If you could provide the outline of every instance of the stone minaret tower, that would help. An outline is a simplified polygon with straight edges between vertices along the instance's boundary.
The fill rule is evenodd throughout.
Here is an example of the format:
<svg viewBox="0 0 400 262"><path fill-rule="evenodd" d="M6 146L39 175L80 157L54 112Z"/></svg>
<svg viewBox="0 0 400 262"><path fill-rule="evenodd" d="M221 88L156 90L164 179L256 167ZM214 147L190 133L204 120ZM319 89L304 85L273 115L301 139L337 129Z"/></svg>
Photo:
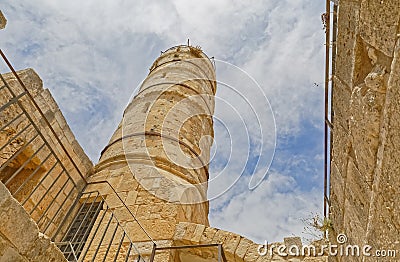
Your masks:
<svg viewBox="0 0 400 262"><path fill-rule="evenodd" d="M208 165L210 158L210 149L213 142L213 129L214 95L216 90L215 71L212 62L199 48L188 46L177 46L164 51L150 68L150 72L142 84L138 93L127 107L122 120L109 143L104 149L91 181L108 181L135 216L135 221L122 209L118 213L121 203L111 192L111 187L105 183L91 185L101 191L107 202L114 210L115 215L120 222L124 223L127 230L132 232L133 242L147 244L151 243L149 237L156 241L158 246L171 246L176 226L179 222L191 222L208 226L208 204L207 197ZM159 261L169 261L164 257Z"/></svg>

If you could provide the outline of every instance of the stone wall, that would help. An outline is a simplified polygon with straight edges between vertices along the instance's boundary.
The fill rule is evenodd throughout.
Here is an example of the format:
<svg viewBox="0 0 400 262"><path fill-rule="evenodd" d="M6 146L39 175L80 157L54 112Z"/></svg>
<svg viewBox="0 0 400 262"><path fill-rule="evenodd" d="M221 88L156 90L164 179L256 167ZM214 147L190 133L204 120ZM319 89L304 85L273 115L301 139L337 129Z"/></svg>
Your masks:
<svg viewBox="0 0 400 262"><path fill-rule="evenodd" d="M0 117L0 124L4 127L0 133L0 166L1 170L0 175L1 182L5 184L17 200L21 202L33 219L37 222L43 233L52 236L61 225L66 214L85 184L77 169L86 177L92 170L92 163L85 154L73 135L56 103L47 89L43 89L42 81L32 69L28 69L17 72L20 78L54 130L54 135L40 113L12 73L2 75L6 84L0 80L0 105L10 104L2 110ZM62 143L78 168L76 169L61 146ZM56 138L60 140L60 144Z"/></svg>
<svg viewBox="0 0 400 262"><path fill-rule="evenodd" d="M30 261L34 262L51 261L66 261L66 260L61 252L46 236L39 232L38 227L28 214L2 183L0 183L0 219L1 223L0 230L0 261L26 262Z"/></svg>
<svg viewBox="0 0 400 262"><path fill-rule="evenodd" d="M336 235L343 232L348 238L348 243L361 245L369 244L375 249L400 249L398 238L400 234L400 211L396 202L400 198L399 169L400 135L399 131L400 125L399 109L400 94L399 89L400 57L400 6L397 0L376 1L372 0L341 0L339 4L337 46L336 72L333 78L333 135L331 169L331 197L330 215L333 222L333 231L330 239L335 242ZM361 258L346 258L346 261L358 260Z"/></svg>

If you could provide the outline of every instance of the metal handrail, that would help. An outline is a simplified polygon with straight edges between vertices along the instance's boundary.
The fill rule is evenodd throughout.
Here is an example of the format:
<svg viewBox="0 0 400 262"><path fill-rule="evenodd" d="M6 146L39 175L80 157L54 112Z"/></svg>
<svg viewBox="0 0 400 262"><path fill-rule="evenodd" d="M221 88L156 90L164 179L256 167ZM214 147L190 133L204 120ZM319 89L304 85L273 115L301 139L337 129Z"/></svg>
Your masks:
<svg viewBox="0 0 400 262"><path fill-rule="evenodd" d="M63 224L72 213L76 197L80 195L87 182L86 179L45 115L5 55L0 48L0 55L11 71L19 86L12 85L0 74L1 91L7 100L0 106L0 112L8 110L13 113L9 119L6 118L0 128L1 132L6 132L7 128L12 127L13 132L8 140L1 147L0 151L4 151L8 146L12 146L19 139L22 143L16 147L1 165L0 171L10 167L11 163L21 157L25 161L18 166L5 179L4 184L8 186L13 196L18 199L37 224L42 233L52 235L52 240L64 226ZM69 163L61 161L61 157L54 147L54 143L61 153L66 156L65 160L71 162L71 170L67 169ZM41 163L36 163L33 169L25 169L38 156ZM24 153L30 145L34 145L34 151L25 158ZM24 175L23 181L15 180L23 172L29 172ZM43 134L42 128L50 129L49 133ZM31 199L37 199L32 203L28 203ZM79 174L73 177L71 172Z"/></svg>
<svg viewBox="0 0 400 262"><path fill-rule="evenodd" d="M63 242L55 242L55 243L57 246L62 245L69 245L70 249L71 247L71 252L75 261L76 262L78 261L78 259L76 255L76 253L74 249L72 244L74 243L70 241L65 241Z"/></svg>
<svg viewBox="0 0 400 262"><path fill-rule="evenodd" d="M93 181L88 183L87 185L100 184L106 184L112 189L114 193L118 198L126 209L130 214L132 218L136 221L139 226L150 240L153 244L156 244L154 240L148 233L140 223L137 219L133 213L130 209L122 199L116 191L114 187L107 181L105 180L101 180L103 181Z"/></svg>
<svg viewBox="0 0 400 262"><path fill-rule="evenodd" d="M335 74L336 68L336 50L337 28L337 21L338 1L326 0L325 27L326 31L325 42L325 77L324 100L325 104L324 117L324 194L323 198L324 206L323 213L325 218L329 218L329 212L328 207L330 207L330 189L329 191L331 171L330 167L332 155L332 146L333 138L332 129L334 128L333 123L334 117L332 109L333 108L332 93L334 86L334 82L332 78ZM331 2L333 2L333 19L331 19ZM331 35L332 37L332 47L331 44ZM327 233L325 232L325 238ZM331 29L331 24L332 26L332 32Z"/></svg>
<svg viewBox="0 0 400 262"><path fill-rule="evenodd" d="M90 259L94 260L99 254L101 246L106 246L106 252L103 256L103 261L109 256L114 257L113 261L117 261L118 256L125 238L129 241L129 248L125 256L126 262L134 248L136 252L140 262L142 258L139 251L121 223L108 204L106 200L99 190L83 192L80 199L85 198L85 200L75 214L65 236L63 237L62 241L56 243L67 259L71 258L67 243L69 244L76 254L77 261L80 259L84 260L88 254L88 250L95 250ZM114 254L109 254L110 249L119 227L122 231L118 243L118 247ZM95 216L89 218L89 213L94 211L98 215L100 210L103 210L103 214L99 217ZM110 214L110 215L104 229L99 230L105 224L101 222L106 218L106 214ZM112 233L111 239L107 240L109 242L105 242L105 237L107 233ZM115 228L110 228L112 220L116 220L116 224ZM97 244L94 240L99 233L100 237ZM74 225L78 226L72 233L71 231ZM85 205L91 205L88 209L84 210ZM95 229L92 228L96 222L98 221L97 225ZM78 235L83 233L83 237L79 239ZM79 223L78 217L83 217ZM97 207L94 206L94 203L99 203ZM69 233L73 234L68 240ZM141 226L139 222L135 219L137 223ZM79 225L74 223L78 221ZM114 191L118 197L120 196ZM85 229L85 225L89 226ZM94 199L91 198L94 194ZM153 241L153 247L155 244ZM91 236L89 241L90 234Z"/></svg>
<svg viewBox="0 0 400 262"><path fill-rule="evenodd" d="M38 111L40 115L43 119L50 130L66 155L73 165L82 179L82 180L86 182L86 179L71 156L68 152L53 128L41 109L34 99L25 85L18 75L13 67L1 49L0 50L0 54L3 59L9 68L12 72L14 76L17 80L28 96L30 100Z"/></svg>

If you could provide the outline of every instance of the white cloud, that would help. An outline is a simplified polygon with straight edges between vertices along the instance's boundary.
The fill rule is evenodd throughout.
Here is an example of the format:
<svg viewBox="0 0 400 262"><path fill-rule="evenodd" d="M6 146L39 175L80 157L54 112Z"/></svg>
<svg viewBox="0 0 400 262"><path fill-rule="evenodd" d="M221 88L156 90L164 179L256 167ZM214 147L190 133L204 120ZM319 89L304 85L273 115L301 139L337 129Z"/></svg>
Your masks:
<svg viewBox="0 0 400 262"><path fill-rule="evenodd" d="M222 211L218 212L211 212L210 217L212 221L224 229L240 233L259 243L264 243L264 239L270 242L282 241L284 237L293 236L302 236L304 231L303 228L305 225L302 220L310 217L313 212L318 213L321 207L316 203L319 203L321 191L314 189L308 192L303 192L298 189L295 181L292 177L283 175L276 172L272 172L266 181L253 191L249 192L246 188L235 187L225 196L228 203L222 201L216 204L216 206L221 205Z"/></svg>
<svg viewBox="0 0 400 262"><path fill-rule="evenodd" d="M324 5L320 1L308 0L264 0L240 1L221 0L189 1L180 0L160 1L134 1L112 0L99 2L94 0L80 1L25 0L5 2L1 7L9 22L6 29L1 32L0 45L18 69L32 67L37 71L53 94L82 146L91 158L96 161L102 148L106 145L121 118L129 97L138 84L144 79L150 66L160 51L177 44L184 44L189 37L193 45L200 45L207 54L237 65L253 77L260 85L271 103L277 125L278 145L283 147L299 134L306 132L303 123L322 124L322 88L313 87L313 82L322 83L323 71L323 31L319 20ZM302 224L297 218L309 211L315 211L322 200L320 192L313 188L304 189L296 186L296 179L302 174L283 171L278 169L296 158L306 162L316 156L296 153L292 158L289 151L275 155L276 171L254 191L248 191L248 176L241 179L233 189L211 203L213 212L210 217L212 225L241 233L258 240L277 240L290 233L298 234ZM247 149L247 138L237 133L232 135L235 144L239 144L226 171L227 176L210 187L210 191L220 191L226 187L227 180L239 175L243 166L240 162ZM227 75L238 87L239 91L249 97L252 105L260 110L265 107L262 100L240 84L242 79ZM232 132L239 129L239 117L222 110L217 112L224 122L230 124ZM260 113L262 120L263 133L270 136L273 129L265 117L267 113ZM258 128L253 121L247 121L253 141L257 141ZM219 91L218 95L236 105L241 103L233 97L224 97L226 93ZM225 156L230 147L222 141L219 146ZM264 152L269 152L274 144L263 140L267 143ZM216 133L217 144L223 139L224 133ZM249 116L249 111L241 111L240 115L245 118ZM220 77L224 72L222 67L216 69ZM315 177L319 170L311 169L311 175ZM261 164L267 166L268 161L264 159Z"/></svg>

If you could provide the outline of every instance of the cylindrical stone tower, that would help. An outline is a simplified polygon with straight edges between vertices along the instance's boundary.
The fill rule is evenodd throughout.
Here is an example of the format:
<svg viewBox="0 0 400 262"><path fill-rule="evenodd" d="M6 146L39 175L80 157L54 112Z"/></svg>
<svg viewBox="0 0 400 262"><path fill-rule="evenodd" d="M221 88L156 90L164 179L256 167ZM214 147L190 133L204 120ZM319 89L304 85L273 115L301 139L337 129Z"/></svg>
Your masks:
<svg viewBox="0 0 400 262"><path fill-rule="evenodd" d="M214 95L216 90L215 73L213 64L200 48L188 46L176 46L162 53L150 68L150 73L143 82L138 93L125 110L123 119L102 154L93 176L91 180L107 180L125 200L126 205L134 212L135 216L152 238L156 240L172 240L176 224L184 221L208 225L208 205L207 198L208 164L210 157L210 149L213 142L213 129ZM146 241L140 238L140 234L133 233L134 241ZM111 193L106 199L112 200ZM130 226L127 219L127 228L134 228Z"/></svg>

